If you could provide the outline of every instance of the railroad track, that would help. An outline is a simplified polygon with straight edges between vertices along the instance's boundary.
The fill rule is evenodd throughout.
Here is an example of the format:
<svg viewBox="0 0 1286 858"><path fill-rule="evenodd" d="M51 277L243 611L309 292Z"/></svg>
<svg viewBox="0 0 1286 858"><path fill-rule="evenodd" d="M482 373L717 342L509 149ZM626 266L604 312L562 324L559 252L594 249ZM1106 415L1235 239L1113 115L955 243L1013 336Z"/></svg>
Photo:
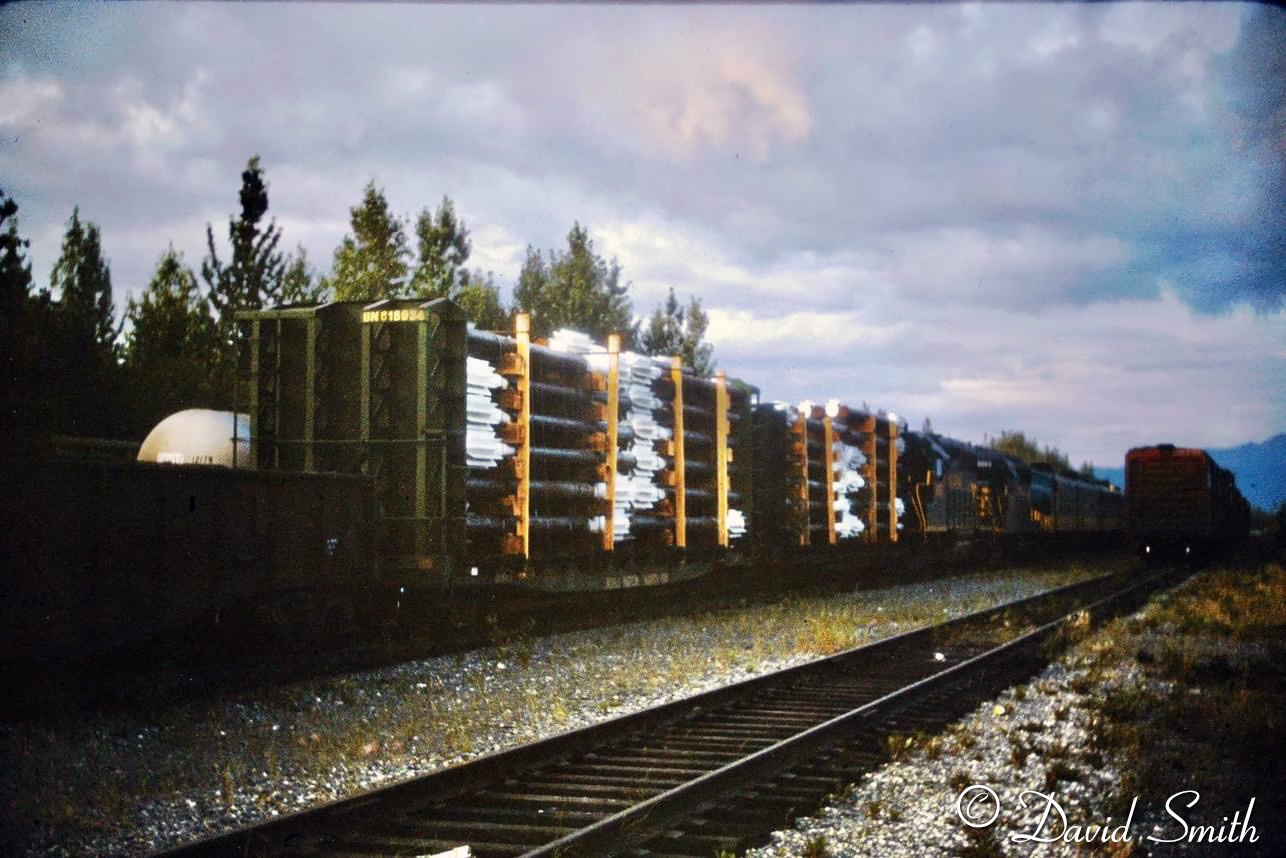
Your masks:
<svg viewBox="0 0 1286 858"><path fill-rule="evenodd" d="M1111 576L1073 585L806 664L479 759L471 763L164 853L168 858L223 855L347 856L432 855L467 845L474 856L704 856L741 849L813 809L839 787L889 759L884 745L890 733L940 726L1046 663L1043 645L1079 612L1097 615L1133 607L1175 575L1160 572L1142 581Z"/></svg>

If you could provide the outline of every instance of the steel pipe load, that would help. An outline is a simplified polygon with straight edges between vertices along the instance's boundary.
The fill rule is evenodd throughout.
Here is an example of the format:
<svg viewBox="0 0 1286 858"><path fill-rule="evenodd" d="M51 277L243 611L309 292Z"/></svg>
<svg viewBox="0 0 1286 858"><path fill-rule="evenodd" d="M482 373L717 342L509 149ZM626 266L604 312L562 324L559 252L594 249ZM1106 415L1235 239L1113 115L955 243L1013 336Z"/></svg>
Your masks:
<svg viewBox="0 0 1286 858"><path fill-rule="evenodd" d="M517 341L507 336L470 327L468 331L468 354L494 363L507 353L514 353L517 349Z"/></svg>
<svg viewBox="0 0 1286 858"><path fill-rule="evenodd" d="M534 400L538 401L543 398L548 398L585 407L590 406L597 402L606 402L606 396L600 392L594 392L581 388L575 388L548 382L538 381L531 381L530 386Z"/></svg>
<svg viewBox="0 0 1286 858"><path fill-rule="evenodd" d="M747 525L745 515L741 510L734 508L729 508L727 516L727 524L730 540L736 540L742 538L747 532Z"/></svg>
<svg viewBox="0 0 1286 858"><path fill-rule="evenodd" d="M632 533L644 533L653 534L668 531L673 525L673 520L669 518L663 518L643 513L630 516L629 521L629 528Z"/></svg>
<svg viewBox="0 0 1286 858"><path fill-rule="evenodd" d="M692 419L704 422L712 422L715 416L714 411L697 405L690 405L685 401L683 411L685 420Z"/></svg>
<svg viewBox="0 0 1286 858"><path fill-rule="evenodd" d="M617 466L618 476L632 474L639 467L637 458L634 452L627 450L618 450L617 455Z"/></svg>
<svg viewBox="0 0 1286 858"><path fill-rule="evenodd" d="M616 488L617 504L628 504L630 509L647 509L665 497L665 492L663 488L647 480L631 479L619 473Z"/></svg>
<svg viewBox="0 0 1286 858"><path fill-rule="evenodd" d="M685 396L689 387L697 392L708 394L712 400L716 394L717 384L713 379L705 378L689 374L686 371L682 377L682 381L685 389Z"/></svg>
<svg viewBox="0 0 1286 858"><path fill-rule="evenodd" d="M667 466L665 461L650 443L640 443L636 442L629 452L622 452L622 456L632 456L634 463L634 470L647 477L649 482L653 482L652 475L656 472L664 470Z"/></svg>
<svg viewBox="0 0 1286 858"><path fill-rule="evenodd" d="M588 483L569 481L549 481L533 480L529 485L533 497L575 500L599 500L605 498L605 489L601 483ZM516 490L516 483L510 479L493 480L474 478L467 481L467 489L471 496L496 498L510 495Z"/></svg>
<svg viewBox="0 0 1286 858"><path fill-rule="evenodd" d="M531 446L531 455L534 460L539 460L543 463L551 463L555 462L573 464L596 465L601 461L602 454L592 450L567 448L539 447Z"/></svg>
<svg viewBox="0 0 1286 858"><path fill-rule="evenodd" d="M641 417L655 419L655 415L662 412L664 405L663 401L657 397L648 385L639 383L632 383L622 389L621 394L622 402L629 407L629 413Z"/></svg>
<svg viewBox="0 0 1286 858"><path fill-rule="evenodd" d="M606 421L597 420L591 421L534 412L530 417L532 428L540 433L550 433L565 436L578 436L585 437L607 432ZM634 437L634 429L627 424L619 424L618 429L618 442L631 442Z"/></svg>
<svg viewBox="0 0 1286 858"><path fill-rule="evenodd" d="M629 352L616 354L617 399L621 411L616 415L618 452L613 487L613 540L618 543L635 535L674 527L674 519L643 514L666 496L658 476L672 466L655 443L670 440L674 435L671 411L675 392L671 362ZM589 370L603 376L609 375L609 356L605 348L582 333L560 330L550 339L550 348L583 357ZM685 377L683 387L692 388L699 402L713 397L703 394L714 389L713 382L690 383ZM699 432L684 438L684 444L713 448L710 432ZM698 406L691 409L693 420L702 428L713 423L713 413ZM703 465L695 462L691 472L699 476ZM706 473L713 473L713 466L706 466ZM609 397L601 394L597 398L600 402Z"/></svg>
<svg viewBox="0 0 1286 858"><path fill-rule="evenodd" d="M466 430L466 464L471 469L487 470L495 467L504 459L513 455L514 449L497 438L490 428L476 428L470 425Z"/></svg>
<svg viewBox="0 0 1286 858"><path fill-rule="evenodd" d="M713 474L714 466L710 463L697 460L688 460L685 464L685 473L696 475L700 477L707 477Z"/></svg>
<svg viewBox="0 0 1286 858"><path fill-rule="evenodd" d="M684 443L688 445L694 445L709 448L715 445L715 439L706 433L684 429Z"/></svg>
<svg viewBox="0 0 1286 858"><path fill-rule="evenodd" d="M513 353L517 351L517 341L504 335L473 329L468 331L468 348L470 355L496 362L506 353ZM557 367L561 369L583 373L589 369L584 357L533 343L529 346L534 368Z"/></svg>
<svg viewBox="0 0 1286 858"><path fill-rule="evenodd" d="M547 532L580 533L600 533L605 525L603 516L578 517L574 516L531 516L528 523L534 531ZM507 532L512 528L513 522L507 519L469 514L465 523L469 529L484 532Z"/></svg>
<svg viewBox="0 0 1286 858"><path fill-rule="evenodd" d="M531 426L535 429L561 433L586 435L590 435L600 431L604 428L602 422L593 422L545 414L532 413L531 418Z"/></svg>
<svg viewBox="0 0 1286 858"><path fill-rule="evenodd" d="M844 471L836 481L835 488L837 495L845 495L859 490L865 487L866 481L861 475L854 471Z"/></svg>

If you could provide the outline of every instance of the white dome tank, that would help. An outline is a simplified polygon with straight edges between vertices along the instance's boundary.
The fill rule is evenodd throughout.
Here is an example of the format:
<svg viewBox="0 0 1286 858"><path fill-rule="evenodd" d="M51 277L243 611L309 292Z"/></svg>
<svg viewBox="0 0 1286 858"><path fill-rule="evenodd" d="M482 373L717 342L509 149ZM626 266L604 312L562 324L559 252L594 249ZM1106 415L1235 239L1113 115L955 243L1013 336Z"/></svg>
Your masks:
<svg viewBox="0 0 1286 858"><path fill-rule="evenodd" d="M143 462L247 468L252 468L249 415L206 409L188 409L166 417L151 431L140 447L137 460ZM234 458L234 428L236 441Z"/></svg>

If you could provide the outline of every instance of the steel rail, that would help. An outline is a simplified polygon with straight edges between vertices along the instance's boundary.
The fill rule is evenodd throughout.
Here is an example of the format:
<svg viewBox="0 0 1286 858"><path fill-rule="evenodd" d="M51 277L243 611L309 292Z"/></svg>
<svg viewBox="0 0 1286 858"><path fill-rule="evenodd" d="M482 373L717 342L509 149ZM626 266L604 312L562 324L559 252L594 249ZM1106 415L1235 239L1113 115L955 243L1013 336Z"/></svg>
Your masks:
<svg viewBox="0 0 1286 858"><path fill-rule="evenodd" d="M640 842L755 779L762 779L842 737L897 701L950 682L980 663L978 654L930 675L911 678L880 675L880 668L900 668L899 654L942 640L937 636L1048 601L1092 599L1091 611L1103 604L1102 589L1116 586L1122 576L1114 575L1069 585L932 626L916 629L852 650L480 758L470 763L171 850L166 856L380 854L391 847L421 854L469 843L481 854L598 855ZM995 650L1005 653L1062 624L1062 617ZM760 710L740 714L730 703L758 699ZM1107 598L1116 598L1145 586L1136 583ZM622 791L638 790L640 800L624 799Z"/></svg>
<svg viewBox="0 0 1286 858"><path fill-rule="evenodd" d="M873 718L994 665L1035 644L1044 642L1082 611L1095 614L1138 593L1149 591L1155 580L1150 578L1107 596L979 654L948 667L772 745L569 834L556 841L523 853L521 858L542 858L610 855L627 845L647 840L646 833L655 834L697 809L757 782L761 782L851 738L856 731L869 728Z"/></svg>

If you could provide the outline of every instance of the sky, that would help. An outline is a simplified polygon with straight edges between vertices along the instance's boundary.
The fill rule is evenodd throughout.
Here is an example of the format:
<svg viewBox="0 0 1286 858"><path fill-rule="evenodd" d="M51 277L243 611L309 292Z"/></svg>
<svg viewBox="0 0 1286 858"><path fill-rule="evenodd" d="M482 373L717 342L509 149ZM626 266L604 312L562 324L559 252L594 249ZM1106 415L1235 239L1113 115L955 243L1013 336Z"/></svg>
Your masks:
<svg viewBox="0 0 1286 858"><path fill-rule="evenodd" d="M36 282L46 284L73 206L101 228L119 306L143 290L168 244L199 268L208 222L223 242L246 160L259 154L285 248L301 246L324 273L369 180L383 188L394 210L410 217L449 194L473 235L471 266L494 272L507 297L528 247L561 248L574 221L587 226L600 255L620 261L638 315L650 313L671 289L704 302L719 367L760 387L764 399L864 402L969 441L1017 428L1081 461L1118 466L1130 446L1163 442L1228 447L1286 431L1286 98L1286 11L1244 4L638 6L634 5L18 4L0 7L0 188L15 199Z"/></svg>

